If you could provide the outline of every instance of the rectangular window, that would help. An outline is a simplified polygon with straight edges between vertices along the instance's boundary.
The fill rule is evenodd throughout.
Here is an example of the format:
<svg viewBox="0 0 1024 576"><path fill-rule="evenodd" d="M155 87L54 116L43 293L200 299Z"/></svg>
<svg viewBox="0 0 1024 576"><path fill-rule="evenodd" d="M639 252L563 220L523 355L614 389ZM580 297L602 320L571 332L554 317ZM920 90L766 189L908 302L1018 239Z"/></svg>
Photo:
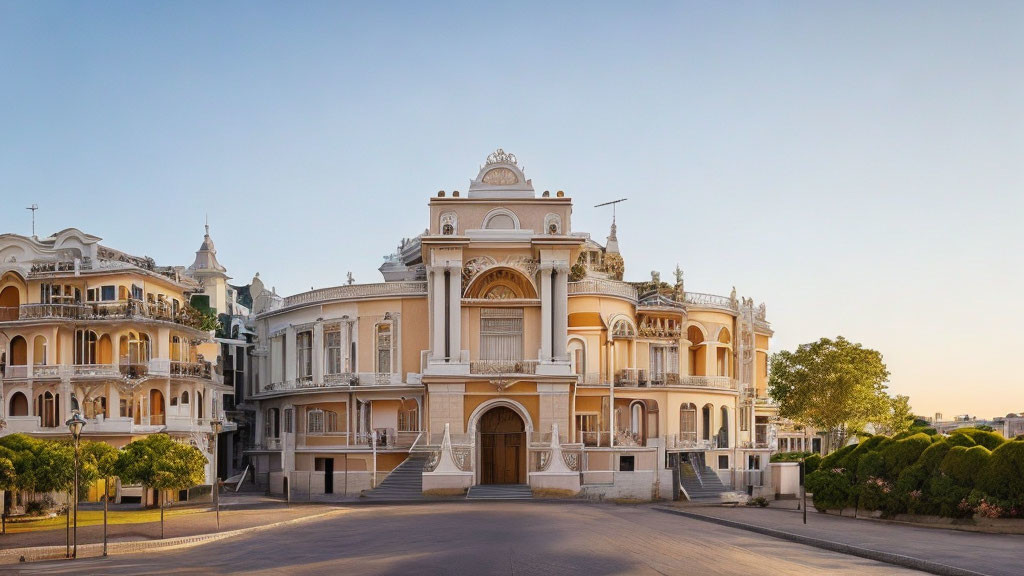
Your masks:
<svg viewBox="0 0 1024 576"><path fill-rule="evenodd" d="M138 300L142 300L143 296L143 292L142 288L134 284L131 287L132 298Z"/></svg>
<svg viewBox="0 0 1024 576"><path fill-rule="evenodd" d="M674 346L651 346L650 351L650 378L654 383L661 384L665 384L669 379L668 374L674 375L678 374L678 347ZM672 383L677 383L674 377Z"/></svg>
<svg viewBox="0 0 1024 576"><path fill-rule="evenodd" d="M112 301L116 300L116 287L112 285L107 286L103 286L100 288L101 292L101 301Z"/></svg>
<svg viewBox="0 0 1024 576"><path fill-rule="evenodd" d="M619 457L619 471L624 472L633 472L635 469L635 456L631 455L624 455Z"/></svg>
<svg viewBox="0 0 1024 576"><path fill-rule="evenodd" d="M284 410L284 433L293 433L293 409L288 408Z"/></svg>
<svg viewBox="0 0 1024 576"><path fill-rule="evenodd" d="M749 431L749 415L750 407L740 407L740 427L741 431Z"/></svg>
<svg viewBox="0 0 1024 576"><path fill-rule="evenodd" d="M718 468L724 470L729 469L729 459L728 455L719 455L718 460Z"/></svg>
<svg viewBox="0 0 1024 576"><path fill-rule="evenodd" d="M297 374L298 378L310 378L312 375L312 331L305 331L297 334L296 338L297 364Z"/></svg>
<svg viewBox="0 0 1024 576"><path fill-rule="evenodd" d="M418 431L418 407L414 405L411 407L400 409L398 416L398 431L407 432Z"/></svg>
<svg viewBox="0 0 1024 576"><path fill-rule="evenodd" d="M517 362L523 360L523 308L482 308L480 312L481 316L480 325L481 340L480 359L484 361Z"/></svg>
<svg viewBox="0 0 1024 576"><path fill-rule="evenodd" d="M331 331L325 333L325 343L326 349L325 360L326 364L325 369L325 374L338 374L342 373L342 356L341 331Z"/></svg>
<svg viewBox="0 0 1024 576"><path fill-rule="evenodd" d="M380 324L377 328L376 346L377 354L377 363L376 372L380 373L389 374L392 372L391 363L392 349L391 351L392 341L391 324Z"/></svg>

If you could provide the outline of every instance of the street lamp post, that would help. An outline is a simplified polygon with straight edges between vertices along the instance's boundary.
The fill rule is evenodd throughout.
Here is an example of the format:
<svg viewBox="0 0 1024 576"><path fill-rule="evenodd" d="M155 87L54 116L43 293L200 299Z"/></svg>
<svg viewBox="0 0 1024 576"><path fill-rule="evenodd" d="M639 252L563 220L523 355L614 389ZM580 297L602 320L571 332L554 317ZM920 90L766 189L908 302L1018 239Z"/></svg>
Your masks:
<svg viewBox="0 0 1024 576"><path fill-rule="evenodd" d="M86 424L86 421L77 410L72 415L72 417L65 422L74 439L74 474L73 497L74 515L73 546L72 558L77 558L77 523L79 476L79 443L82 430Z"/></svg>
<svg viewBox="0 0 1024 576"><path fill-rule="evenodd" d="M214 487L213 485L216 514L217 531L220 531L220 518L219 514L220 510L219 495L219 481L217 461L218 461L218 439L223 427L222 421L218 419L211 420L211 427L213 435L213 465Z"/></svg>

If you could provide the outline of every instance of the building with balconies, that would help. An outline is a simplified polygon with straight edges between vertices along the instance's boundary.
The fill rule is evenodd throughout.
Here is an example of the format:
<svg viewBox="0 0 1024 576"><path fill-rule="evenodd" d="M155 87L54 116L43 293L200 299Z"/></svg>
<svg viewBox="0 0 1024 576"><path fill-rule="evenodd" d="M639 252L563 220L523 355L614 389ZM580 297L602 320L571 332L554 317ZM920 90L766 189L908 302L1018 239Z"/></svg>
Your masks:
<svg viewBox="0 0 1024 576"><path fill-rule="evenodd" d="M424 233L404 240L381 268L384 283L350 284L278 298L255 281L251 287L256 334L250 400L257 402L257 447L249 452L259 481L275 493L354 493L373 487L408 458L422 468L424 493L457 494L481 484L527 484L536 489L609 497L672 497L674 474L684 472L701 484L712 473L730 489L759 488L775 439L776 408L767 398L768 347L772 332L763 307L746 298L687 292L678 266L674 282L626 282L614 219L605 245L571 229L572 199L560 191L537 194L514 156L499 150L489 156L466 193L441 191L429 200L429 223Z"/></svg>
<svg viewBox="0 0 1024 576"><path fill-rule="evenodd" d="M101 245L100 238L68 228L44 239L10 234L0 235L0 416L0 434L21 433L43 438L69 437L65 421L77 408L87 420L82 437L121 447L136 438L161 431L208 452L211 419L223 419L222 396L226 393L217 364L218 348L212 342L207 319L190 304L190 296L203 289L183 267L160 267L152 259L139 257Z"/></svg>

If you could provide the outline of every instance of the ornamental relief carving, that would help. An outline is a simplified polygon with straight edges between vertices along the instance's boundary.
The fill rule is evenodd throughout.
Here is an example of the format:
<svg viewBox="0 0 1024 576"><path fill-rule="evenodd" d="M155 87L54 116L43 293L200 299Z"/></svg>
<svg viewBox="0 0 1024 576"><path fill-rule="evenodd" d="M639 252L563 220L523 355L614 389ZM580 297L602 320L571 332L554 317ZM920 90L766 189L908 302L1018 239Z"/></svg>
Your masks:
<svg viewBox="0 0 1024 576"><path fill-rule="evenodd" d="M481 179L484 183L494 185L510 185L518 183L519 180L516 174L510 169L502 167L498 167L488 171Z"/></svg>
<svg viewBox="0 0 1024 576"><path fill-rule="evenodd" d="M508 256L501 261L489 256L479 256L465 262L462 274L462 287L464 292L474 278L483 272L496 267L505 267L514 269L520 272L528 279L532 280L536 274L539 264L537 260L523 256Z"/></svg>

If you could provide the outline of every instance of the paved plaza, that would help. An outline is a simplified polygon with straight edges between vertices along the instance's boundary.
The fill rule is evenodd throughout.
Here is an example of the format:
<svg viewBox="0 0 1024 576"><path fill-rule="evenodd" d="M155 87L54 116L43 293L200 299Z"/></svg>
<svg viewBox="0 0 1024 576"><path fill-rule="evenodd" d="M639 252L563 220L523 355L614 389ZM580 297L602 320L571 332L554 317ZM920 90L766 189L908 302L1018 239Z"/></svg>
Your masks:
<svg viewBox="0 0 1024 576"><path fill-rule="evenodd" d="M864 575L914 574L918 572L660 512L649 506L627 506L518 502L492 502L484 503L442 503L412 506L355 506L340 516L186 549L74 561L56 561L9 568L11 573L34 574L425 574L509 575L574 574L593 576L608 574L683 574Z"/></svg>

